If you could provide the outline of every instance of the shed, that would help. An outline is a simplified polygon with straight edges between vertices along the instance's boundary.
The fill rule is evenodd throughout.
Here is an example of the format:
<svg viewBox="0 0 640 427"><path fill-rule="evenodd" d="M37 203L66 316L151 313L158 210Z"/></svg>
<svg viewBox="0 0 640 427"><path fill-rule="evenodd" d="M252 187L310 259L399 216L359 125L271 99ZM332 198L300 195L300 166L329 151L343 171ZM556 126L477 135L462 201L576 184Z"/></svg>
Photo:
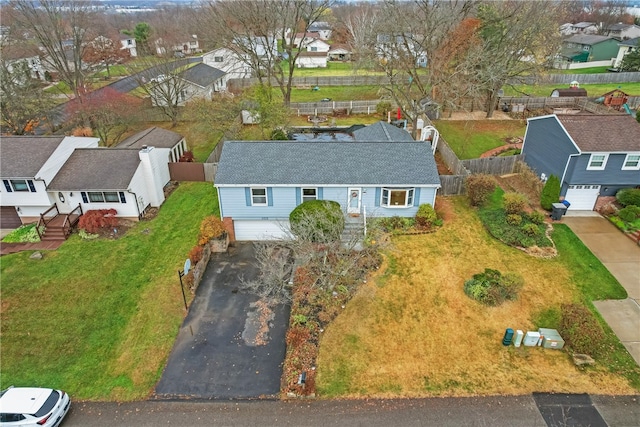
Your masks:
<svg viewBox="0 0 640 427"><path fill-rule="evenodd" d="M587 91L582 88L561 88L559 89L554 89L550 96L553 97L587 97Z"/></svg>

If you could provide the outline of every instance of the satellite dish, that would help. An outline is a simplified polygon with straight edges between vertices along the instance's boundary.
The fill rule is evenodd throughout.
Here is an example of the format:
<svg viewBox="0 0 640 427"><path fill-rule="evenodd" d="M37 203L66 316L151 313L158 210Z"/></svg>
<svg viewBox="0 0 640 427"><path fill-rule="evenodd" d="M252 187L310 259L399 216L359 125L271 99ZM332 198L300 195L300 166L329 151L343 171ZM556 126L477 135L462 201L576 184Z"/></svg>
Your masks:
<svg viewBox="0 0 640 427"><path fill-rule="evenodd" d="M189 258L187 258L184 265L184 275L188 274L189 271L191 266L191 262Z"/></svg>

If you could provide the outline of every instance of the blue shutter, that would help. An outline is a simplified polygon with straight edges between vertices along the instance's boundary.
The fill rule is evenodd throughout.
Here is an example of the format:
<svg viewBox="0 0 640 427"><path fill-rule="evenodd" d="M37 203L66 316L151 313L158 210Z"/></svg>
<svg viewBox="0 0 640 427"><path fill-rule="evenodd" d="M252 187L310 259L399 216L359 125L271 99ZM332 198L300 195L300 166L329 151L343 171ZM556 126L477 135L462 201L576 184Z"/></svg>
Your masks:
<svg viewBox="0 0 640 427"><path fill-rule="evenodd" d="M88 203L87 193L85 192L81 192L82 199L84 203Z"/></svg>
<svg viewBox="0 0 640 427"><path fill-rule="evenodd" d="M415 188L414 192L413 205L415 206L419 206L420 202L420 188Z"/></svg>
<svg viewBox="0 0 640 427"><path fill-rule="evenodd" d="M35 185L34 187L34 182L31 180L27 180L27 183L30 190L30 192L36 192Z"/></svg>
<svg viewBox="0 0 640 427"><path fill-rule="evenodd" d="M119 192L119 196L121 204L122 203L126 203L126 198L124 192Z"/></svg>
<svg viewBox="0 0 640 427"><path fill-rule="evenodd" d="M273 206L273 194L272 189L271 187L267 187L267 192L268 206Z"/></svg>
<svg viewBox="0 0 640 427"><path fill-rule="evenodd" d="M250 188L246 187L245 190L245 196L246 206L250 206L252 205L251 200L251 192Z"/></svg>
<svg viewBox="0 0 640 427"><path fill-rule="evenodd" d="M318 190L317 196L318 200L324 200L323 197L323 188L318 188L317 192Z"/></svg>
<svg viewBox="0 0 640 427"><path fill-rule="evenodd" d="M296 205L297 206L301 204L301 188L296 187L298 188L295 189Z"/></svg>
<svg viewBox="0 0 640 427"><path fill-rule="evenodd" d="M374 206L380 206L381 193L381 189L380 187L376 187L375 192L375 201Z"/></svg>
<svg viewBox="0 0 640 427"><path fill-rule="evenodd" d="M8 193L9 192L13 192L13 191L10 184L8 180L3 180L4 185Z"/></svg>

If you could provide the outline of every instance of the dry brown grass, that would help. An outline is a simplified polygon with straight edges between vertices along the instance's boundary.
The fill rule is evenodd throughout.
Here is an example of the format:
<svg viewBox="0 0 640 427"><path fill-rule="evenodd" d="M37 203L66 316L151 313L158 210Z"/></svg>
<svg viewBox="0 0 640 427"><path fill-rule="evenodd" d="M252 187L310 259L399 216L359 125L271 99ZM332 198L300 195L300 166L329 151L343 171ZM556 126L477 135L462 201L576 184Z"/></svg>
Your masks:
<svg viewBox="0 0 640 427"><path fill-rule="evenodd" d="M430 234L395 238L395 250L387 254L385 265L361 288L356 296L323 335L318 362L318 389L328 395L389 397L394 396L451 396L529 393L535 391L634 394L625 379L610 374L602 367L581 370L575 367L566 352L535 347L504 347L501 342L505 329L533 329L532 313L579 298L577 291L567 285L570 272L557 260L536 259L491 239L462 198L453 198L452 205L454 213L440 231ZM468 298L463 291L463 282L486 268L519 273L526 282L517 300L497 307L487 307Z"/></svg>

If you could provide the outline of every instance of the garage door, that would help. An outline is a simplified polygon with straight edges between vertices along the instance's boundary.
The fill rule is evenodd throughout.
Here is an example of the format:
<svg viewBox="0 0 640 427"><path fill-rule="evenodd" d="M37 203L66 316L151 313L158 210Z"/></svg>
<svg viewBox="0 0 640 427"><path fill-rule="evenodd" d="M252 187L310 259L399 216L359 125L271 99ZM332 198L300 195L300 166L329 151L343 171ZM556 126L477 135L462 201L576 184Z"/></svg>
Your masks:
<svg viewBox="0 0 640 427"><path fill-rule="evenodd" d="M593 210L599 194L600 186L598 185L573 185L568 188L565 198L570 204L568 210Z"/></svg>
<svg viewBox="0 0 640 427"><path fill-rule="evenodd" d="M6 206L4 207L0 207L0 229L14 229L20 227L22 223L15 209L15 207L11 206Z"/></svg>
<svg viewBox="0 0 640 427"><path fill-rule="evenodd" d="M288 238L289 222L286 220L281 221L267 220L234 220L234 227L236 240L242 241L259 240L276 240Z"/></svg>

